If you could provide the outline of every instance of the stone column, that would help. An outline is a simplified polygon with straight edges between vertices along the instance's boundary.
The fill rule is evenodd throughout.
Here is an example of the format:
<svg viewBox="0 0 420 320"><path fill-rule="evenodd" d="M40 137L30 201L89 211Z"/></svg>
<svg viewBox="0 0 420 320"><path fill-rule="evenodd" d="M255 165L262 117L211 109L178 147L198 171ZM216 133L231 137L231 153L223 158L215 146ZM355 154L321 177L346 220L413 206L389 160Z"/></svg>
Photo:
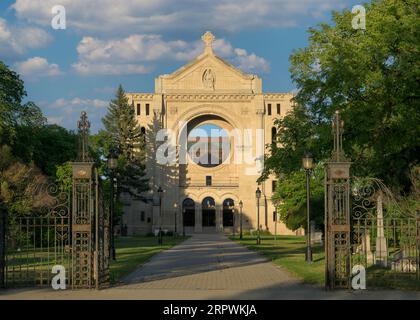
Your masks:
<svg viewBox="0 0 420 320"><path fill-rule="evenodd" d="M223 206L216 206L216 230L223 233L224 230L223 225Z"/></svg>
<svg viewBox="0 0 420 320"><path fill-rule="evenodd" d="M195 221L194 232L201 233L202 231L202 208L200 204L196 206L195 211Z"/></svg>

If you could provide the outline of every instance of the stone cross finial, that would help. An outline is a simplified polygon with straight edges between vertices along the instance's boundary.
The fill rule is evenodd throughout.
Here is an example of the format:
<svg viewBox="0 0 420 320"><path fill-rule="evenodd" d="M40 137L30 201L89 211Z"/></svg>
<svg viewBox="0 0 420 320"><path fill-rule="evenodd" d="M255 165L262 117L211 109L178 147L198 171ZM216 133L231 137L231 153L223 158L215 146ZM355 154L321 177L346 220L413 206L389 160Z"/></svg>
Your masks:
<svg viewBox="0 0 420 320"><path fill-rule="evenodd" d="M205 45L205 52L212 52L212 46L215 39L214 35L209 31L207 31L201 38Z"/></svg>
<svg viewBox="0 0 420 320"><path fill-rule="evenodd" d="M79 130L79 140L80 140L79 144L78 161L87 162L85 161L90 161L91 159L89 155L88 144L88 140L90 125L90 123L88 119L86 111L82 111L81 114L80 119L77 123L77 126Z"/></svg>

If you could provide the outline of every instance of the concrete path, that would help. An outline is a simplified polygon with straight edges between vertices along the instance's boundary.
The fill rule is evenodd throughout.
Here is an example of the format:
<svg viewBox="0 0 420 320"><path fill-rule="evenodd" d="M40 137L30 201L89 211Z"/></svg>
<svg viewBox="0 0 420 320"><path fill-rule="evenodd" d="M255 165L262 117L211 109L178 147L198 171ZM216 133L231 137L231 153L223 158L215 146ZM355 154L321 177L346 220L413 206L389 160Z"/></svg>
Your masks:
<svg viewBox="0 0 420 320"><path fill-rule="evenodd" d="M296 279L288 272L280 268L256 253L251 251L219 234L196 234L185 242L170 249L154 256L150 261L128 276L118 285L108 289L99 291L91 290L62 291L58 292L49 289L0 291L0 300L5 299L157 299L161 300L168 299L299 299L420 299L420 292L398 291L393 290L353 292L342 291L338 292L327 292L321 288L302 284L300 280Z"/></svg>

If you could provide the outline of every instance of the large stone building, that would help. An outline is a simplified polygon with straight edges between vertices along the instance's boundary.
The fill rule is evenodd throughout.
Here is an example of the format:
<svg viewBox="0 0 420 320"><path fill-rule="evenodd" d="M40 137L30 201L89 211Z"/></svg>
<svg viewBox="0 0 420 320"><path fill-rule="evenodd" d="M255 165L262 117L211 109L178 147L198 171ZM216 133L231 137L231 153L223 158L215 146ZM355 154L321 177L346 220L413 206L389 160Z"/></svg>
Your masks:
<svg viewBox="0 0 420 320"><path fill-rule="evenodd" d="M138 121L146 137L147 153L147 172L151 191L145 195L148 201L124 197L125 206L123 222L129 235L155 232L160 226L164 230L189 233L198 232L226 232L239 231L241 216L240 202L242 205L242 222L244 230L257 229L258 214L256 195L257 186L262 191L259 208L259 219L262 230L268 230L273 233L276 227L278 234L294 234L279 221L275 224L275 210L271 198L276 181L270 178L259 186L257 182L263 161L263 153L275 133L274 120L285 115L292 106L290 93L262 93L262 80L258 76L244 73L215 55L212 46L215 37L208 31L202 38L204 45L204 52L191 62L170 74L161 75L155 79L155 93L127 93L129 101L135 109ZM162 128L172 132L172 138L166 142L175 156L175 161L165 163L157 159L164 149L158 133ZM197 138L208 133L211 129L223 129L222 134L201 139L201 149L192 149ZM157 191L160 187L163 191L160 198ZM163 152L163 157L167 156L169 152ZM227 145L229 150L221 148ZM206 159L213 160L217 159L206 163Z"/></svg>

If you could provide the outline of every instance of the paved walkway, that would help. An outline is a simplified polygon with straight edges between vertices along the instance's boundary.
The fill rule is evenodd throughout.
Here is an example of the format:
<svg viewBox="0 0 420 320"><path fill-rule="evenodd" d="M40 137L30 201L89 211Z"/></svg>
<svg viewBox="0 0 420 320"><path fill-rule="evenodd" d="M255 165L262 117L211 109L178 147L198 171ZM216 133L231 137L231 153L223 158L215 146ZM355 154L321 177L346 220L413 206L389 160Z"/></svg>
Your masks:
<svg viewBox="0 0 420 320"><path fill-rule="evenodd" d="M420 299L420 292L378 291L349 292L345 291L335 292L327 292L321 288L303 284L284 270L257 254L231 241L221 234L196 234L185 242L170 249L154 256L150 261L128 276L118 285L108 289L99 291L91 290L70 290L57 292L50 289L0 291L0 299L160 299L309 299Z"/></svg>

